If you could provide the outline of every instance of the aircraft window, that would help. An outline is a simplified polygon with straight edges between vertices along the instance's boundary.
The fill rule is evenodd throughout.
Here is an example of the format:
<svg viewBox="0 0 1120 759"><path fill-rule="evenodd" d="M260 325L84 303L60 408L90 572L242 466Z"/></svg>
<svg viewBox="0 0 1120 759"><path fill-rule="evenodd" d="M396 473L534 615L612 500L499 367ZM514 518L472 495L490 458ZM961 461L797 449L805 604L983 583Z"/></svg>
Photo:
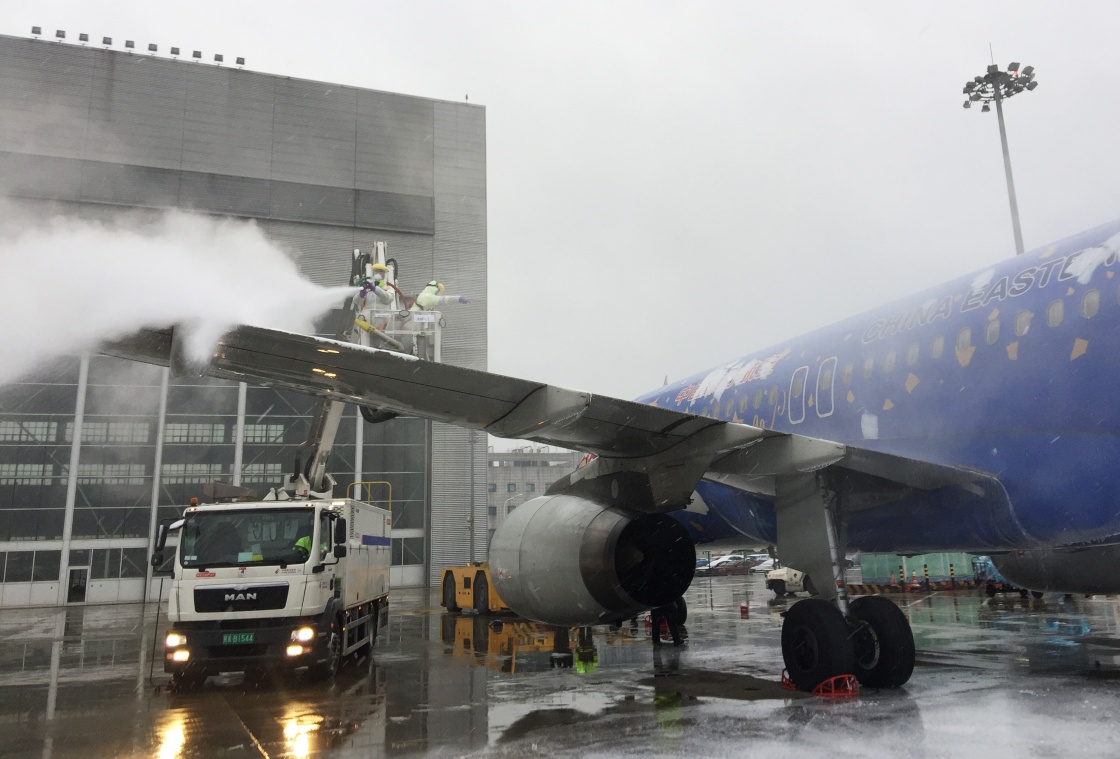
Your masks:
<svg viewBox="0 0 1120 759"><path fill-rule="evenodd" d="M847 363L844 367L842 371L842 380L845 385L850 385L853 378L853 363Z"/></svg>
<svg viewBox="0 0 1120 759"><path fill-rule="evenodd" d="M827 390L832 386L833 380L833 374L835 366L835 360L830 360L822 365L819 372L818 383L818 390L823 391Z"/></svg>
<svg viewBox="0 0 1120 759"><path fill-rule="evenodd" d="M918 343L914 343L909 347L907 358L907 366L914 367L918 362L919 358L920 348Z"/></svg>
<svg viewBox="0 0 1120 759"><path fill-rule="evenodd" d="M1015 335L1019 337L1026 335L1029 330L1031 321L1033 317L1033 313L1028 310L1022 310L1016 315L1015 324Z"/></svg>
<svg viewBox="0 0 1120 759"><path fill-rule="evenodd" d="M944 337L939 335L933 340L930 352L931 358L938 359L943 355L945 342Z"/></svg>
<svg viewBox="0 0 1120 759"><path fill-rule="evenodd" d="M1058 327L1064 321L1064 303L1061 299L1051 302L1047 309L1047 325L1051 327Z"/></svg>
<svg viewBox="0 0 1120 759"><path fill-rule="evenodd" d="M749 403L749 397L746 393L740 398L739 405L739 413L741 414L745 413L748 407Z"/></svg>
<svg viewBox="0 0 1120 759"><path fill-rule="evenodd" d="M770 406L776 405L778 398L778 388L776 384L770 387L769 393L768 402Z"/></svg>
<svg viewBox="0 0 1120 759"><path fill-rule="evenodd" d="M763 390L757 390L754 395L753 408L755 409L759 409L762 401L763 395Z"/></svg>
<svg viewBox="0 0 1120 759"><path fill-rule="evenodd" d="M956 346L958 350L964 351L971 347L971 329L968 327L964 327L958 335Z"/></svg>
<svg viewBox="0 0 1120 759"><path fill-rule="evenodd" d="M1088 319L1094 317L1099 310L1100 304L1100 292L1096 289L1091 289L1084 294L1081 306L1081 311L1084 318Z"/></svg>
<svg viewBox="0 0 1120 759"><path fill-rule="evenodd" d="M734 407L734 399L729 399L725 407L724 412L724 417L729 418L732 416L732 411Z"/></svg>
<svg viewBox="0 0 1120 759"><path fill-rule="evenodd" d="M1000 333L1000 322L998 318L990 320L985 330L985 339L988 345L994 344L998 341Z"/></svg>
<svg viewBox="0 0 1120 759"><path fill-rule="evenodd" d="M883 368L884 372L889 373L894 371L896 359L896 354L894 350L890 350L887 354L884 360Z"/></svg>
<svg viewBox="0 0 1120 759"><path fill-rule="evenodd" d="M806 407L805 392L807 382L808 366L802 366L795 370L790 387L789 419L792 424L798 424L804 420Z"/></svg>
<svg viewBox="0 0 1120 759"><path fill-rule="evenodd" d="M863 375L865 378L869 378L872 376L874 367L874 357L870 357L865 360L863 367Z"/></svg>
<svg viewBox="0 0 1120 759"><path fill-rule="evenodd" d="M823 418L832 415L834 408L834 394L833 390L837 357L830 357L824 361L818 371L818 389L816 403L817 416Z"/></svg>

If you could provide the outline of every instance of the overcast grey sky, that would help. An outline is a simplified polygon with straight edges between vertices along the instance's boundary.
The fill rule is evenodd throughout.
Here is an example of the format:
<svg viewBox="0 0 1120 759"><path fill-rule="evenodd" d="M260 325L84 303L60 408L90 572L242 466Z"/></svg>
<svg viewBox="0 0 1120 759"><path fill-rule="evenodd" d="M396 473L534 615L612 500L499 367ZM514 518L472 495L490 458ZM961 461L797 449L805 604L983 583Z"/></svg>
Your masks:
<svg viewBox="0 0 1120 759"><path fill-rule="evenodd" d="M1001 67L1013 60L1036 66L1039 88L1006 104L1009 138L1027 249L1120 217L1120 155L1114 136L1120 114L1120 84L1113 64L1120 10L1116 3L684 2L222 2L154 3L146 1L0 0L0 33L26 36L32 24L124 40L248 58L248 69L481 105L487 109L489 268L488 310L490 370L627 398L859 311L1014 255L995 113L963 110L962 85L989 64L989 42Z"/></svg>

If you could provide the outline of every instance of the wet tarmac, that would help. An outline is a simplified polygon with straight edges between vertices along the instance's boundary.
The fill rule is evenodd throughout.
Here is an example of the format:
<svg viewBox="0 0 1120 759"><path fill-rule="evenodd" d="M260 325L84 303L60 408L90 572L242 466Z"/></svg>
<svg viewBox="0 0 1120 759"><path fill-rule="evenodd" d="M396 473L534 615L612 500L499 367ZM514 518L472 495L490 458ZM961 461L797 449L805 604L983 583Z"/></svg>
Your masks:
<svg viewBox="0 0 1120 759"><path fill-rule="evenodd" d="M899 596L913 626L919 661L910 684L898 691L865 691L856 699L830 701L781 690L780 615L790 602L773 600L758 577L699 578L690 591L686 646L652 648L645 626L554 631L508 617L482 618L444 614L428 591L394 592L391 617L371 656L349 664L332 684L316 684L294 675L247 683L241 675L223 675L196 689L175 692L151 655L165 624L156 606L119 605L0 611L0 757L172 757L644 756L747 756L1110 757L1120 755L1120 732L1113 727L1120 708L1120 602L1110 598L988 598L972 593Z"/></svg>

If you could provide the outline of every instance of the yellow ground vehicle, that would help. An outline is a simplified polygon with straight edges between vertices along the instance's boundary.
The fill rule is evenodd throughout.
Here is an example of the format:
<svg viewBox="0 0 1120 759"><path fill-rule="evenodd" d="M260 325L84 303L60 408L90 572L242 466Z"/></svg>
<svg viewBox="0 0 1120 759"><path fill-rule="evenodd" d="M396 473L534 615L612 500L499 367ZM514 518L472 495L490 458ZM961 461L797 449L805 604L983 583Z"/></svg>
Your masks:
<svg viewBox="0 0 1120 759"><path fill-rule="evenodd" d="M463 609L472 608L480 614L486 614L509 609L494 590L487 561L466 566L445 568L441 582L441 605L449 612L457 612Z"/></svg>

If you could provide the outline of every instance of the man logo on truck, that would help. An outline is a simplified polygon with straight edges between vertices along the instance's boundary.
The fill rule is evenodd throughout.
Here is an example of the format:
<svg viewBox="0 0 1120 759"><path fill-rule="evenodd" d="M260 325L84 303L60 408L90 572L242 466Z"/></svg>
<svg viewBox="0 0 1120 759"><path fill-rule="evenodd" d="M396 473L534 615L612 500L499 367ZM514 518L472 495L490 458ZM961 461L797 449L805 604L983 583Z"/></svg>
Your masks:
<svg viewBox="0 0 1120 759"><path fill-rule="evenodd" d="M251 593L229 593L224 596L224 601L234 601L257 600L257 593L253 592Z"/></svg>

